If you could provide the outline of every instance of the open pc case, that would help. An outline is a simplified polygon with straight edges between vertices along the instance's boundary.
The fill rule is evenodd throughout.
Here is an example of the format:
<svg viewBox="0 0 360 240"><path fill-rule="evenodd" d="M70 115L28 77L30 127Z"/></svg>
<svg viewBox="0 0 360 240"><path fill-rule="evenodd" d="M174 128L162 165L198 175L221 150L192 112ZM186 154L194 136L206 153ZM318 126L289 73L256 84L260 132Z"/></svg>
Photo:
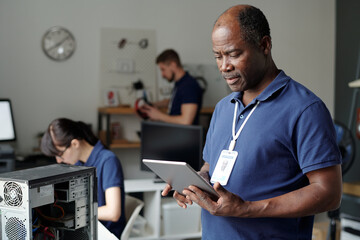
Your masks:
<svg viewBox="0 0 360 240"><path fill-rule="evenodd" d="M89 167L74 166L59 164L54 164L46 166L0 174L0 209L1 213L0 222L1 226L0 231L0 239L5 240L36 240L40 239L53 240L69 240L73 239L80 240L97 240L97 206L96 173L95 168Z"/></svg>

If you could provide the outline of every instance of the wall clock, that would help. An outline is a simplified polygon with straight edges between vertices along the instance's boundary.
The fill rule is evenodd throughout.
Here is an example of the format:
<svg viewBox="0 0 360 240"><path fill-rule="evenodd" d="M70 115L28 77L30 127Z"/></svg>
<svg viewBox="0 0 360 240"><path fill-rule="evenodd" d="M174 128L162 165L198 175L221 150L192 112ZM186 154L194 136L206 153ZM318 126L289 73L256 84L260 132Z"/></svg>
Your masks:
<svg viewBox="0 0 360 240"><path fill-rule="evenodd" d="M72 56L76 48L76 42L74 37L70 31L64 28L59 26L55 26L46 31L42 39L42 48L45 54L51 59L57 61L64 61Z"/></svg>

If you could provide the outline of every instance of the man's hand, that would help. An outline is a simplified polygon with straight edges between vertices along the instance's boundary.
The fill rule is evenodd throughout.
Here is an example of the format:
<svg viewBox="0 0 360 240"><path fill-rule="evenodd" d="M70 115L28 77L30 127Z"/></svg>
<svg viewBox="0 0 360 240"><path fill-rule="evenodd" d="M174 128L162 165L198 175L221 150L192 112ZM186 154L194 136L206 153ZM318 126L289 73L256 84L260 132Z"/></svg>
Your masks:
<svg viewBox="0 0 360 240"><path fill-rule="evenodd" d="M151 120L160 121L162 120L162 116L165 114L160 111L160 110L156 108L146 104L147 105L143 105L139 110L143 113L147 115Z"/></svg>
<svg viewBox="0 0 360 240"><path fill-rule="evenodd" d="M216 201L214 198L195 186L189 186L189 190L185 189L183 193L188 201L195 202L201 207L208 211L213 215L220 216L235 216L239 217L239 213L245 217L248 203L243 200L238 196L228 191L224 188L218 182L214 184L214 190L218 193L219 197Z"/></svg>
<svg viewBox="0 0 360 240"><path fill-rule="evenodd" d="M185 195L180 194L176 191L174 191L173 197L177 202L180 207L185 208L187 207L187 204L192 205L192 201L191 201L184 196ZM163 191L162 192L162 196L167 196L172 189L171 185L167 184Z"/></svg>
<svg viewBox="0 0 360 240"><path fill-rule="evenodd" d="M165 188L164 189L161 194L163 197L167 196L172 189L171 185L167 184Z"/></svg>

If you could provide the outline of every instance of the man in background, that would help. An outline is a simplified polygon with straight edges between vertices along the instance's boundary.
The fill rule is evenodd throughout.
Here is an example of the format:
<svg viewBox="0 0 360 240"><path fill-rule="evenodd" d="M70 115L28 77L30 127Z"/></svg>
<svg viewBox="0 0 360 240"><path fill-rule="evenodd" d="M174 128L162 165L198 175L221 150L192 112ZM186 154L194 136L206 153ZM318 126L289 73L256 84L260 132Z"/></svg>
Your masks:
<svg viewBox="0 0 360 240"><path fill-rule="evenodd" d="M144 114L151 120L179 124L190 125L199 123L199 114L202 104L202 90L196 79L191 76L183 68L179 56L175 50L168 49L164 51L157 57L156 62L161 72L162 77L166 79L169 83L174 82L174 88L170 99L165 99L158 102L152 103L152 106L146 104L139 109ZM168 113L165 113L159 110L159 108L168 108Z"/></svg>

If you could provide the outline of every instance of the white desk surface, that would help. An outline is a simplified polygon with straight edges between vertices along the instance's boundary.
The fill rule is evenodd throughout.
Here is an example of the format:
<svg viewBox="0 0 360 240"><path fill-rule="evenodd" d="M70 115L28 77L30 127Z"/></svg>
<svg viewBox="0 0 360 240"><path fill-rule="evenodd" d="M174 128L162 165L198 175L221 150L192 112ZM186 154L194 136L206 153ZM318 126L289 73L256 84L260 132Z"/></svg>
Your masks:
<svg viewBox="0 0 360 240"><path fill-rule="evenodd" d="M101 240L118 240L118 238L113 234L99 221L98 222L98 238L96 239Z"/></svg>
<svg viewBox="0 0 360 240"><path fill-rule="evenodd" d="M154 179L129 179L124 181L125 188L125 192L142 192L159 191L163 190L166 185L166 183L154 183Z"/></svg>

